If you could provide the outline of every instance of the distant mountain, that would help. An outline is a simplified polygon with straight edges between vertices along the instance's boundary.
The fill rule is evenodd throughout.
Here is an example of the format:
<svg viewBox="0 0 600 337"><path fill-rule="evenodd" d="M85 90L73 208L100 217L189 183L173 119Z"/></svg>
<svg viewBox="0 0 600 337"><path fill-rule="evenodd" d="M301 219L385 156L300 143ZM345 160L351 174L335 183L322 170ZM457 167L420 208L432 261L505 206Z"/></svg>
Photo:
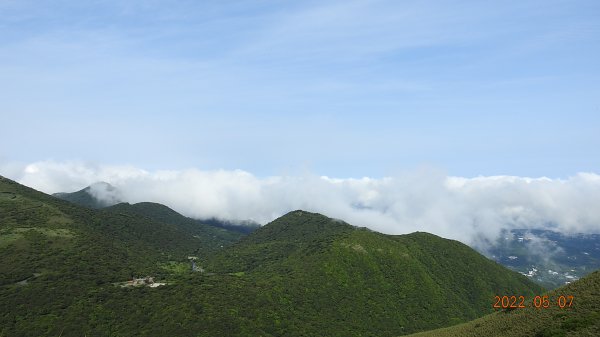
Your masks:
<svg viewBox="0 0 600 337"><path fill-rule="evenodd" d="M513 270L517 271L548 288L553 289L572 282L600 268L600 234L562 234L550 230L532 229L515 229L508 231L504 231L498 240L490 245L483 254Z"/></svg>
<svg viewBox="0 0 600 337"><path fill-rule="evenodd" d="M526 309L502 310L470 322L452 327L411 335L411 337L474 337L484 336L491 337L528 337L532 336L539 337L552 337L567 336L571 337L588 336L600 336L600 271L595 271L584 278L565 286L547 293L548 302L544 303L543 297L536 303L541 307L537 308L534 299L528 298L525 302Z"/></svg>
<svg viewBox="0 0 600 337"><path fill-rule="evenodd" d="M78 191L70 193L66 192L54 193L53 196L73 203L82 206L94 209L99 209L108 207L123 203L123 199L121 193L117 188L106 182L98 182ZM247 220L223 220L215 218L195 220L198 223L244 234L248 234L260 227L260 224ZM169 214L161 214L150 207L144 207L143 203L139 203L143 205L136 207L138 214L150 216L153 215L167 216L159 219L169 219ZM149 204L160 205L164 207L169 207L155 203L147 203ZM150 212L147 214L143 214L144 211ZM182 218L179 213L177 218ZM191 218L186 218L188 223ZM176 211L170 210L171 214Z"/></svg>
<svg viewBox="0 0 600 337"><path fill-rule="evenodd" d="M52 194L56 197L76 204L82 206L97 209L107 207L122 202L122 199L118 190L113 186L105 182L98 182L78 191L70 193L63 192Z"/></svg>
<svg viewBox="0 0 600 337"><path fill-rule="evenodd" d="M161 204L148 202L144 202L131 205L127 203L122 203L103 209L103 211L111 212L121 214L127 214L142 219L147 218L162 223L175 225L180 230L197 239L200 246L195 253L202 255L203 258L226 246L236 242L245 235L241 232L220 228L205 224L197 220L186 217L166 206Z"/></svg>

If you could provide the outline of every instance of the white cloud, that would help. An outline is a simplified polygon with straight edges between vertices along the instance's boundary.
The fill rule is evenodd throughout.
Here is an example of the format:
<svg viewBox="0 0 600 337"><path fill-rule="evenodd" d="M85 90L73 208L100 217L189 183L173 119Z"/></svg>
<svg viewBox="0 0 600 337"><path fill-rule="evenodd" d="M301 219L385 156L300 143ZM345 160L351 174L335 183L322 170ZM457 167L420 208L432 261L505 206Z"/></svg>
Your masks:
<svg viewBox="0 0 600 337"><path fill-rule="evenodd" d="M0 169L19 182L48 193L74 191L99 181L105 181L118 188L123 199L129 202L153 201L165 204L187 216L199 218L216 217L224 219L251 219L264 224L292 210L299 209L316 212L388 234L398 234L416 231L425 231L471 244L481 243L483 239L494 239L502 229L517 228L550 228L563 232L600 232L600 175L592 173L581 173L566 179L559 179L500 176L468 178L447 176L440 171L422 170L387 178L338 179L307 174L298 176L279 176L260 178L241 170L204 171L195 169L176 171L148 171L129 166L112 166L73 162L44 161L20 166L19 170L13 165L1 165ZM111 193L98 193L109 197Z"/></svg>

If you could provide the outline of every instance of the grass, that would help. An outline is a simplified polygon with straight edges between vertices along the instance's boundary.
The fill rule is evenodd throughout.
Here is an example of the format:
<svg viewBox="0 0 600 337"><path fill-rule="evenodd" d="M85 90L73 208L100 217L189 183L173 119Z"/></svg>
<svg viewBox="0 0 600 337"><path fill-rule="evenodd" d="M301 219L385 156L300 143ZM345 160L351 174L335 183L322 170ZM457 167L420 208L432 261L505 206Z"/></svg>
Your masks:
<svg viewBox="0 0 600 337"><path fill-rule="evenodd" d="M14 228L5 228L0 231L0 248L5 247L21 239L24 239L26 235L25 234L32 231L36 232L50 238L73 238L75 235L72 230L64 228L55 228L33 227L18 227Z"/></svg>
<svg viewBox="0 0 600 337"><path fill-rule="evenodd" d="M14 201L16 198L17 200L17 195L15 193L9 192L0 192L0 200L5 200Z"/></svg>
<svg viewBox="0 0 600 337"><path fill-rule="evenodd" d="M6 232L0 232L0 248L6 247L7 246L18 240L23 238L24 236L23 235L19 233Z"/></svg>

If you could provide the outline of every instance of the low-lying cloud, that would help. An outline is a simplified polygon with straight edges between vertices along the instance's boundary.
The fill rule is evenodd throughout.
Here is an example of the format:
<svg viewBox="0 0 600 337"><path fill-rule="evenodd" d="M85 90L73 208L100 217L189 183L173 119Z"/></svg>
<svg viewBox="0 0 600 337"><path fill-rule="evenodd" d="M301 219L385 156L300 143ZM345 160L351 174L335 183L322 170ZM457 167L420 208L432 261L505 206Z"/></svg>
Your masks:
<svg viewBox="0 0 600 337"><path fill-rule="evenodd" d="M471 244L493 239L504 229L517 228L545 228L563 232L600 233L600 175L592 173L580 173L566 179L533 178L508 176L466 178L449 176L435 170L423 170L384 178L338 179L315 175L279 176L260 178L241 170L204 171L195 169L175 171L148 171L134 167L97 165L75 162L61 162L45 161L20 166L0 167L11 179L47 193L76 191L99 181L108 182L117 188L121 199L131 203L149 201L162 203L187 216L196 218L249 219L264 224L292 210L299 209L316 212L388 234L398 234L416 231L425 231ZM96 194L101 198L115 198L108 189Z"/></svg>

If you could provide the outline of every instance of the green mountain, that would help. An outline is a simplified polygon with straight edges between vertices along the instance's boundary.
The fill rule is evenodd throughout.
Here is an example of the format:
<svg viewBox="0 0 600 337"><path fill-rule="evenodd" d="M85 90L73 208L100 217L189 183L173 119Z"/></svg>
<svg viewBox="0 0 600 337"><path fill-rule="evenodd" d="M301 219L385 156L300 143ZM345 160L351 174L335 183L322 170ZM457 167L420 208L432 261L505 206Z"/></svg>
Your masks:
<svg viewBox="0 0 600 337"><path fill-rule="evenodd" d="M121 203L104 209L104 211L121 214L126 214L141 219L145 218L160 223L174 225L179 230L197 239L198 248L196 253L204 257L213 253L222 248L240 240L245 235L237 231L229 230L205 224L197 220L186 217L166 206L161 204L148 202L144 202L131 205L126 203Z"/></svg>
<svg viewBox="0 0 600 337"><path fill-rule="evenodd" d="M450 337L489 336L526 337L533 336L537 337L588 336L600 336L600 271L596 271L582 279L568 285L547 293L548 301L545 305L543 299L536 304L532 299L527 299L524 304L527 308L500 311L461 325L410 335L416 337Z"/></svg>
<svg viewBox="0 0 600 337"><path fill-rule="evenodd" d="M75 322L72 326L77 327L79 323L73 306L101 289L114 289L113 283L129 280L134 275L154 275L159 278L172 272L173 263L184 261L188 270L187 255L208 255L221 245L225 246L238 238L238 233L224 234L222 230L207 226L203 229L195 229L175 222L163 222L147 217L142 217L127 211L127 205L110 210L95 210L84 208L25 187L0 176L0 301L4 309L0 309L0 335L17 336L21 335L58 336L56 329L70 312Z"/></svg>
<svg viewBox="0 0 600 337"><path fill-rule="evenodd" d="M183 217L165 206L149 203L117 205L100 210L81 207L41 193L0 177L0 331L0 336L353 336L392 336L441 327L470 320L491 311L491 297L501 293L538 294L543 290L526 278L487 259L461 243L424 233L394 236L380 234L314 213L294 211L253 232L231 246L231 235L196 228L194 220ZM166 285L155 288L121 286L131 275L150 275ZM196 255L205 272L191 272L187 255Z"/></svg>
<svg viewBox="0 0 600 337"><path fill-rule="evenodd" d="M174 255L184 254L186 249L196 249L197 245L195 239L161 224L154 231L148 231L154 224L125 215L86 209L30 189L4 178L0 178L0 248L0 257L3 261L0 265L0 284L5 285L29 278L34 274L46 277L58 275L70 274L74 277L84 277L104 282L130 276L135 269L144 269L153 265L144 256L158 258L161 254ZM184 248L173 247L168 244L173 240L179 240Z"/></svg>
<svg viewBox="0 0 600 337"><path fill-rule="evenodd" d="M36 268L52 270L65 268L69 271L73 259L80 258L82 264L86 262L95 265L94 272L102 272L101 262L112 266L105 276L106 281L129 276L137 269L144 270L160 261L171 258L180 259L192 254L206 256L238 240L243 234L197 223L160 204L142 203L134 205L120 204L100 210L95 210L79 207L71 203L60 200L18 184L0 176L0 257L3 257L0 269L0 285L9 283L26 278L37 272ZM130 270L125 275L122 270Z"/></svg>
<svg viewBox="0 0 600 337"><path fill-rule="evenodd" d="M258 285L270 287L269 296L277 308L277 318L305 317L301 320L293 319L294 327L302 329L301 335L354 336L388 336L445 326L473 319L491 311L490 298L499 293L539 294L542 289L522 275L510 271L479 254L464 244L425 233L396 236L385 235L349 225L343 222L320 215L296 210L259 229L228 249L220 252L208 262L207 269L221 273L241 273ZM289 333L289 326L273 332L274 336Z"/></svg>
<svg viewBox="0 0 600 337"><path fill-rule="evenodd" d="M88 208L98 209L114 205L121 202L118 190L113 186L105 182L98 182L81 190L70 193L60 192L62 193L54 193L53 196ZM101 193L105 198L98 198Z"/></svg>
<svg viewBox="0 0 600 337"><path fill-rule="evenodd" d="M194 222L202 227L210 226L227 230L221 233L237 232L245 235L250 233L261 226L257 223L249 220L229 221L231 220L222 220L214 218L198 220L185 217L163 205L156 203L143 202L138 204L130 211L134 211L137 215L148 216L156 220L169 222L173 221L185 226ZM123 202L120 192L117 188L105 182L98 182L76 192L66 192L54 193L53 196L73 203L82 206L94 209L100 209L105 208L119 204ZM197 227L194 223L191 227Z"/></svg>

